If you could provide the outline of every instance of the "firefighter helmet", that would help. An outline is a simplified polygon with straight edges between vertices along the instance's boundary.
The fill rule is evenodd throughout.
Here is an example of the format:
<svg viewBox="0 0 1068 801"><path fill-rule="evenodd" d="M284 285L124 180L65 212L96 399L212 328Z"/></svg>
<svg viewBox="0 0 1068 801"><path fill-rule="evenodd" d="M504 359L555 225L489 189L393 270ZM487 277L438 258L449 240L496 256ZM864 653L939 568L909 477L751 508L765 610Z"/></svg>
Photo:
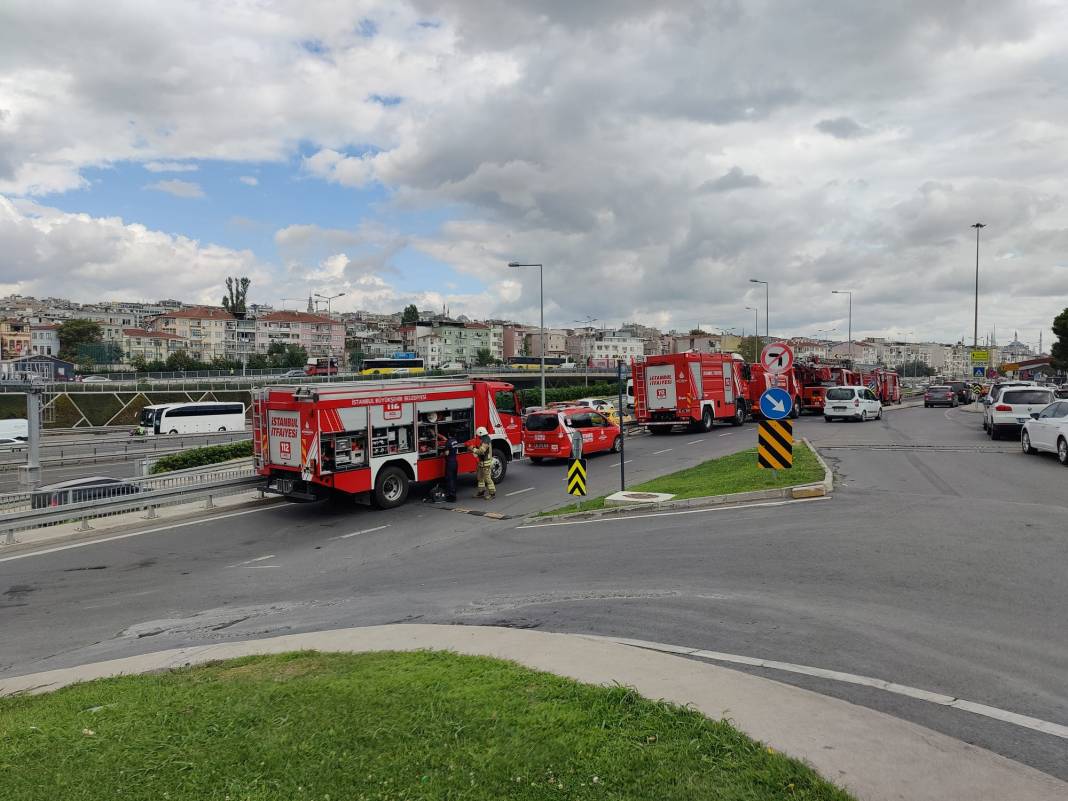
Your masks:
<svg viewBox="0 0 1068 801"><path fill-rule="evenodd" d="M476 431L476 436L481 437L485 437L489 435L488 430L484 427L479 427Z"/></svg>

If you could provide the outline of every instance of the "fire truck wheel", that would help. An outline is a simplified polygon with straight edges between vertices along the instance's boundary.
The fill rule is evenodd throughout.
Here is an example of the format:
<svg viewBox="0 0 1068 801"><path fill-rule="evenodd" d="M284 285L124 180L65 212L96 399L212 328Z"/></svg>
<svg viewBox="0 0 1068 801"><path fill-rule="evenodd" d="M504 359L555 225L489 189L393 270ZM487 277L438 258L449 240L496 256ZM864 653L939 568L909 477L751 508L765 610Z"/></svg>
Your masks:
<svg viewBox="0 0 1068 801"><path fill-rule="evenodd" d="M700 424L700 430L704 432L708 432L712 430L714 423L714 417L710 409L706 407L703 412Z"/></svg>
<svg viewBox="0 0 1068 801"><path fill-rule="evenodd" d="M503 480L507 472L508 461L506 453L502 449L493 448L493 465L491 469L491 475L495 484Z"/></svg>
<svg viewBox="0 0 1068 801"><path fill-rule="evenodd" d="M410 486L408 477L402 468L391 464L380 471L376 480L374 491L374 504L380 509L389 509L401 505L406 501Z"/></svg>

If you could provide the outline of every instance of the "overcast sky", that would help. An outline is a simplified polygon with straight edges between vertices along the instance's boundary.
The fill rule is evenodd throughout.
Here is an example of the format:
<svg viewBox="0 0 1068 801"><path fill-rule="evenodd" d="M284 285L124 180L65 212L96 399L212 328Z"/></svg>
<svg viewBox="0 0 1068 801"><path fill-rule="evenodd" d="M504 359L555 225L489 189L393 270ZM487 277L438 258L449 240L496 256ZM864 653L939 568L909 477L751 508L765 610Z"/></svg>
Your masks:
<svg viewBox="0 0 1068 801"><path fill-rule="evenodd" d="M345 292L333 309L395 310L408 301L474 315L537 320L537 270L508 270L507 260L545 262L546 321L563 326L588 317L687 329L699 324L752 331L755 305L763 327L764 290L748 279L770 280L773 333L846 332L846 298L831 289L854 290L853 333L955 341L972 332L976 221L982 221L980 331L1034 343L1068 301L1068 164L1068 6L1061 2L921 0L894 3L599 0L503 3L486 0L316 2L75 2L6 0L0 6L0 291L91 300L176 298L218 303L225 274L250 275L254 302Z"/></svg>

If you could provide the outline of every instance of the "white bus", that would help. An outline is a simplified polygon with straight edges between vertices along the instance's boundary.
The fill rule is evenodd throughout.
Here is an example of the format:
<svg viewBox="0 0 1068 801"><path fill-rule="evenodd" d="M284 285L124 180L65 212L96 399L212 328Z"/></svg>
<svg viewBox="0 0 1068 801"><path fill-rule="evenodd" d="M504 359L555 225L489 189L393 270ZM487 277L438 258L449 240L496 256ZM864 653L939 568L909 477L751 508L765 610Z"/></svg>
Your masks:
<svg viewBox="0 0 1068 801"><path fill-rule="evenodd" d="M163 410L175 404L152 404L142 408L138 426L133 433L139 436L151 436L158 432L156 425Z"/></svg>
<svg viewBox="0 0 1068 801"><path fill-rule="evenodd" d="M225 431L244 431L246 426L245 407L243 403L210 401L172 404L166 405L154 419L153 430L155 434L183 434Z"/></svg>

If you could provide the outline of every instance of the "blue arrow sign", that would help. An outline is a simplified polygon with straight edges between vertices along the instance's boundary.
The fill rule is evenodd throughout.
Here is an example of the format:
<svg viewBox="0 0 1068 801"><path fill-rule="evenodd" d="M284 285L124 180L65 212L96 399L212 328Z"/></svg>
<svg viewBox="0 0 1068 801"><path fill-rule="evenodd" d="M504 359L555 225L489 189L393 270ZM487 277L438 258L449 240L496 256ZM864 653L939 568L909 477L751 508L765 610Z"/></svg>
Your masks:
<svg viewBox="0 0 1068 801"><path fill-rule="evenodd" d="M985 367L977 366L973 368L973 377L985 377Z"/></svg>
<svg viewBox="0 0 1068 801"><path fill-rule="evenodd" d="M788 417L793 407L793 399L786 390L776 387L768 388L759 398L759 407L763 418L771 420L780 420Z"/></svg>

